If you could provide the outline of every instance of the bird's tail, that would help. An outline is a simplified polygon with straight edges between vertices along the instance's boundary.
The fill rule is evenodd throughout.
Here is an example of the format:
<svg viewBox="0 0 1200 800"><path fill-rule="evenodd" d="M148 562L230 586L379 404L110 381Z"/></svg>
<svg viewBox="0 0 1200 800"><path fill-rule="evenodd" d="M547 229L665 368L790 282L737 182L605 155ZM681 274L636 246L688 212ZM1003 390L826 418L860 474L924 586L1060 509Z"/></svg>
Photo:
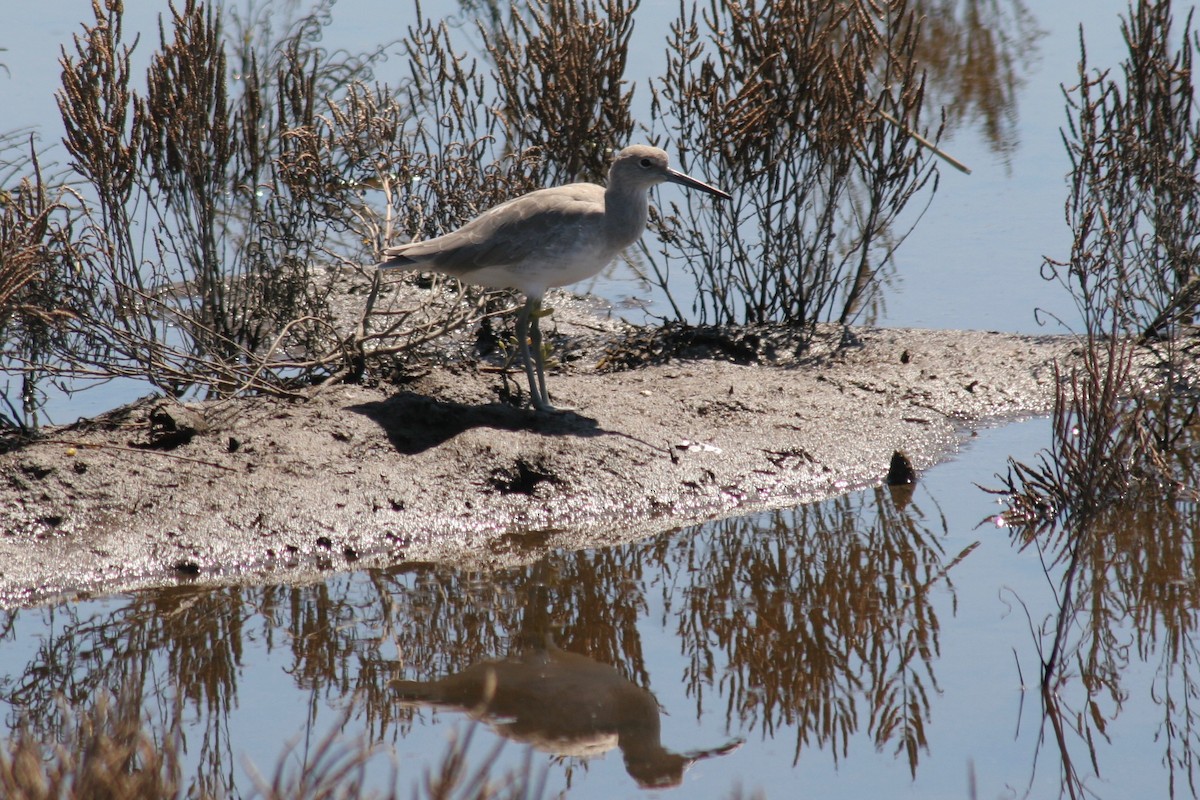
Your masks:
<svg viewBox="0 0 1200 800"><path fill-rule="evenodd" d="M376 264L376 269L415 269L420 268L420 262L419 260L403 254L399 248L388 248L383 251L381 260Z"/></svg>

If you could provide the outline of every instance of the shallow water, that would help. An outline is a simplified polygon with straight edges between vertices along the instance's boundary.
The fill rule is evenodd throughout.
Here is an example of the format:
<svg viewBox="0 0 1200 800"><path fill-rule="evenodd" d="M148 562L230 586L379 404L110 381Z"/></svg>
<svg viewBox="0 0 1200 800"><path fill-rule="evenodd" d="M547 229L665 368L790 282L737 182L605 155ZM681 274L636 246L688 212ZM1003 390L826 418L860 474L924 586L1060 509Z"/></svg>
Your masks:
<svg viewBox="0 0 1200 800"><path fill-rule="evenodd" d="M474 769L506 741L490 770L545 776L548 797L568 788L570 798L633 796L639 784L683 782L681 791L658 788L650 796L730 798L738 788L771 796L1056 797L1067 753L1082 782L1105 797L1167 796L1172 764L1178 792L1185 795L1195 722L1183 701L1192 684L1194 586L1180 587L1178 602L1147 602L1118 576L1094 575L1079 613L1068 624L1068 666L1055 694L1060 714L1045 714L1037 680L1059 612L1056 598L1063 570L993 522L999 506L977 484L994 486L1009 454L1027 461L1049 436L1048 422L1033 419L967 438L960 458L928 471L908 500L881 487L813 505L676 530L624 547L555 554L524 567L485 575L413 563L382 571L336 574L314 585L205 589L181 586L6 614L0 651L0 705L6 727L25 715L48 740L60 735L59 696L82 709L105 688L137 707L159 732L178 723L184 735L185 781L224 793L248 793L247 762L269 777L282 757L292 768L310 762L322 738L338 728L346 748L362 740L378 747L367 768L373 788L399 787L402 796L442 760L451 738L471 731L466 713L400 701L391 680L433 681L466 671L439 699L477 707L491 665L493 725L510 728L508 740L486 725L473 731L467 761ZM1193 551L1186 543L1173 563L1185 572ZM1088 767L1090 734L1101 778ZM1110 675L1094 668L1096 655L1114 665ZM1054 736L1056 721L1066 725L1061 751ZM1104 597L1104 623L1091 618ZM409 684L409 699L431 693ZM584 719L609 720L590 731Z"/></svg>

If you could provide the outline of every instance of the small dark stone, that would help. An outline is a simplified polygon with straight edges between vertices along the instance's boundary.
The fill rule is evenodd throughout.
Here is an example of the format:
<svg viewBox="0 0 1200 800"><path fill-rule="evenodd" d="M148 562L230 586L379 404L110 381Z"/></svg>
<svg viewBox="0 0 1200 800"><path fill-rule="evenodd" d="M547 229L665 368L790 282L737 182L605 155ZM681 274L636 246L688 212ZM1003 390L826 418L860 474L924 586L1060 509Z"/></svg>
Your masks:
<svg viewBox="0 0 1200 800"><path fill-rule="evenodd" d="M324 549L332 549L332 541L328 537L324 536L319 536L316 540L316 545Z"/></svg>
<svg viewBox="0 0 1200 800"><path fill-rule="evenodd" d="M900 451L894 451L886 478L887 484L891 486L908 485L915 483L917 479L916 472L907 456Z"/></svg>

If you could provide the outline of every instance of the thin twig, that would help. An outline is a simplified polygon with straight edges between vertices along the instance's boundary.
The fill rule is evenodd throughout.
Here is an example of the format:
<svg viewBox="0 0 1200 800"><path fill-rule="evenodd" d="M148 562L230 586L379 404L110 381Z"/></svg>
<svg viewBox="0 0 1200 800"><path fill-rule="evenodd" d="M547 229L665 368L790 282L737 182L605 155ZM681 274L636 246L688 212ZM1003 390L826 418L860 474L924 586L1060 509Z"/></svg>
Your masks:
<svg viewBox="0 0 1200 800"><path fill-rule="evenodd" d="M919 144L928 149L955 168L966 174L971 174L972 170L960 161L951 156L925 137L908 127L886 111L879 109L877 113L885 120L894 125Z"/></svg>
<svg viewBox="0 0 1200 800"><path fill-rule="evenodd" d="M237 472L235 468L205 460L147 448L141 448L105 443L86 442L75 440L56 438L37 439L40 443L57 444L80 448L113 450L113 451L155 455L167 458L204 465L231 472Z"/></svg>

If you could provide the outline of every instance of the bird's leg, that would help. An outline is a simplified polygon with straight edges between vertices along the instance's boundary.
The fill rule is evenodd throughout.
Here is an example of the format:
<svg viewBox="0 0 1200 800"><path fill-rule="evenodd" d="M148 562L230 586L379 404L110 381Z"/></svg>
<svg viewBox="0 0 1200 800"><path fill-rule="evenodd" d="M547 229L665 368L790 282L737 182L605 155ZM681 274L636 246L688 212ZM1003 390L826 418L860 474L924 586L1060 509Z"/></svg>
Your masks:
<svg viewBox="0 0 1200 800"><path fill-rule="evenodd" d="M530 398L534 407L539 411L553 412L557 410L550 404L545 384L544 368L542 362L542 342L539 323L541 299L530 297L518 315L517 322L517 337L530 389ZM530 352L531 336L533 340L533 353Z"/></svg>
<svg viewBox="0 0 1200 800"><path fill-rule="evenodd" d="M543 342L540 327L540 320L543 314L540 299L531 311L530 345L534 355L539 398L541 402L539 406L542 410L555 410L549 398L544 371L544 355Z"/></svg>

